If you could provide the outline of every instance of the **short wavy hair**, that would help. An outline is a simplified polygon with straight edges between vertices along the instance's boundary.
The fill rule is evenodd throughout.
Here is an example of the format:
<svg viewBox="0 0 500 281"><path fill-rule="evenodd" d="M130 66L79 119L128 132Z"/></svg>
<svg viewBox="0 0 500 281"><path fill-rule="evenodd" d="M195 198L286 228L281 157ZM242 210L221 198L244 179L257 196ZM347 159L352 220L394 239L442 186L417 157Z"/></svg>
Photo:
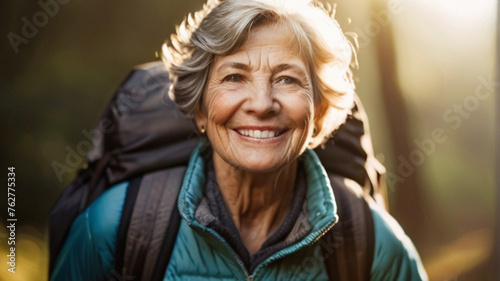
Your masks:
<svg viewBox="0 0 500 281"><path fill-rule="evenodd" d="M307 58L311 72L315 106L314 129L309 147L314 148L322 143L344 122L353 105L355 86L353 80L351 68L357 64L353 44L347 39L334 17L334 9L329 5L313 0L208 0L203 9L193 14L188 14L172 35L169 42L165 43L162 48L162 58L168 70L171 82L169 94L181 111L191 117L200 105L205 88L215 56L225 56L236 52L247 38L252 28L267 24L286 24L291 28L300 51Z"/></svg>

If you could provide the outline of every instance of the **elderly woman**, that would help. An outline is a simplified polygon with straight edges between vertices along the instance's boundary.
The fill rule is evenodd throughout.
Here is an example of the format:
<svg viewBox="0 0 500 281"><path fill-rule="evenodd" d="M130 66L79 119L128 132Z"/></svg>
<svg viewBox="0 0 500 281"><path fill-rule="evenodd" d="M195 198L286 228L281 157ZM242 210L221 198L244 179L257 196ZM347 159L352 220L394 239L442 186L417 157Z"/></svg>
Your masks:
<svg viewBox="0 0 500 281"><path fill-rule="evenodd" d="M193 118L200 133L207 136L192 153L178 199L179 212L182 218L164 280L329 280L326 264L317 263L304 274L297 271L306 259L318 259L319 241L342 217L337 216L337 207L330 180L312 148L321 144L344 122L353 104L354 88L350 66L353 59L353 49L329 11L319 3L307 1L226 0L209 2L202 11L186 18L163 51L165 62L170 75L172 98L183 113ZM108 280L112 274L116 231L104 231L108 215L100 221L76 220L70 235L81 237L79 243L67 243L58 260L52 280ZM370 280L427 280L426 276L412 243L392 218L373 202L369 202L375 230L375 252L370 272ZM110 199L116 197L122 198L127 184L123 183L114 187L98 202L90 206L87 212L91 213L96 204L106 204L111 210L119 210L123 200ZM75 233L89 224L86 236ZM95 241L92 249L94 236L107 242Z"/></svg>

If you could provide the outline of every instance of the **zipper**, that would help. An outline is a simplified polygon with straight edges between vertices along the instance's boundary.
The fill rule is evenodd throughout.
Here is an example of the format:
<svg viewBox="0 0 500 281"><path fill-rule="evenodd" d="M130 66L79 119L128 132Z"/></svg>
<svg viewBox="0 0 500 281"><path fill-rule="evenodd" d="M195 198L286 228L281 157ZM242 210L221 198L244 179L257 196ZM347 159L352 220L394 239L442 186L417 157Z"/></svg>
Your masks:
<svg viewBox="0 0 500 281"><path fill-rule="evenodd" d="M235 252L231 247L216 231L209 228L204 227L197 222L196 222L192 224L188 223L191 227L195 227L215 237L224 247L236 261L237 263L240 267L247 278L248 281L253 281L255 276L254 274L250 275L241 259Z"/></svg>
<svg viewBox="0 0 500 281"><path fill-rule="evenodd" d="M297 248L293 249L286 248L274 255L270 257L262 263L256 268L251 276L246 280L251 280L253 281L259 271L267 265L274 261L286 256L303 248L308 245L317 241L323 236L337 223L337 219L336 219L325 227L315 232L302 240ZM311 239L307 237L315 237L317 238ZM252 279L249 278L252 277Z"/></svg>
<svg viewBox="0 0 500 281"><path fill-rule="evenodd" d="M184 211L185 200L183 192L184 183L183 182L179 195L179 201L178 205L180 210L180 215L188 225L188 226L192 228L196 228L213 236L217 239L235 260L240 267L246 277L248 281L253 281L256 275L250 275L241 259L230 246L215 230L205 227L200 224L194 219L190 220L187 215ZM200 151L208 146L207 143L209 141L206 141L202 144L198 145L190 159L190 163L194 157L201 155ZM190 165L186 171L186 175L187 174L195 169Z"/></svg>
<svg viewBox="0 0 500 281"><path fill-rule="evenodd" d="M270 257L258 266L250 276L243 262L240 258L234 251L231 247L216 231L205 227L201 225L196 221L192 224L186 217L181 214L181 216L185 218L185 220L189 226L197 228L204 232L213 235L235 259L238 264L247 278L247 281L254 281L256 277L258 272L263 268L272 262L286 256L303 248L308 245L317 241L329 231L338 221L338 217L335 217L333 221L329 224L323 228L309 235L302 240L296 248L292 249L286 248L274 255ZM315 237L312 239L310 238Z"/></svg>
<svg viewBox="0 0 500 281"><path fill-rule="evenodd" d="M235 259L247 278L248 281L253 281L255 275L250 275L243 262L241 259L235 252L231 247L218 233L213 230L209 228L206 229L202 228L201 229L215 236L216 239L223 244L223 245L226 249Z"/></svg>
<svg viewBox="0 0 500 281"><path fill-rule="evenodd" d="M317 241L337 223L339 217L335 216L333 221L321 229L308 235L300 242L297 245L294 249L286 248L273 255L257 266L257 267L250 275L243 262L231 247L216 231L201 225L196 220L192 221L188 219L186 215L181 208L180 215L188 225L188 226L200 229L201 231L206 232L216 238L236 261L247 278L247 281L252 281L256 280L257 274L260 270L269 264L301 249ZM199 154L203 146L199 145L196 149L195 152ZM189 166L186 174L191 170ZM184 205L179 202L178 206ZM180 198L182 193L180 193L178 198ZM191 157L192 159L194 156L194 152ZM182 185L180 192L183 191ZM182 197L180 201L184 202ZM325 170L321 167L323 171Z"/></svg>

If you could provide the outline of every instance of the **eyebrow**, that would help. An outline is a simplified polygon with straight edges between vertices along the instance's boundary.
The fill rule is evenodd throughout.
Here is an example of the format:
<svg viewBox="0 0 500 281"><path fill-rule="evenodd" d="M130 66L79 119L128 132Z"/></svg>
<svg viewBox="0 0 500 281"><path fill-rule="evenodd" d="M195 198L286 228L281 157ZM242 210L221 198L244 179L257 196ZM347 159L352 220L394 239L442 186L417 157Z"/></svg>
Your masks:
<svg viewBox="0 0 500 281"><path fill-rule="evenodd" d="M233 62L227 62L229 63L225 63L218 68L217 71L219 71L225 68L233 68L242 70L246 71L250 71L251 67L248 65L243 63ZM272 69L272 72L277 73L278 73L285 70L291 69L296 70L302 72L306 71L305 70L298 66L294 64L290 64L284 63L286 64L280 64L276 66Z"/></svg>
<svg viewBox="0 0 500 281"><path fill-rule="evenodd" d="M229 62L221 65L217 70L218 71L220 71L225 68L233 68L242 70L246 71L250 71L251 69L249 65L241 63L235 62Z"/></svg>
<svg viewBox="0 0 500 281"><path fill-rule="evenodd" d="M299 71L302 73L306 71L297 65L293 64L288 64L284 63L286 64L280 64L274 67L272 70L274 73L278 73L285 70L291 69Z"/></svg>

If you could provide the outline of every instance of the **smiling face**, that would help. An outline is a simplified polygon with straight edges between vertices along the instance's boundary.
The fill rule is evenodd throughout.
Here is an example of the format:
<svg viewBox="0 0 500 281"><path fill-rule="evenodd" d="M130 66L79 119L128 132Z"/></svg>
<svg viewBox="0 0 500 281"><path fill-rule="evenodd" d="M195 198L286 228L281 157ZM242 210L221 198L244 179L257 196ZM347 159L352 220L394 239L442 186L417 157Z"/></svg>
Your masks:
<svg viewBox="0 0 500 281"><path fill-rule="evenodd" d="M199 128L204 126L214 151L214 161L220 161L242 170L256 172L268 172L275 171L288 165L303 153L308 144L313 130L314 106L312 83L307 61L299 53L297 49L291 47L293 38L291 31L285 25L263 25L255 28L251 31L247 40L235 53L227 56L216 56L210 72L202 102L201 110L196 112L196 121Z"/></svg>

